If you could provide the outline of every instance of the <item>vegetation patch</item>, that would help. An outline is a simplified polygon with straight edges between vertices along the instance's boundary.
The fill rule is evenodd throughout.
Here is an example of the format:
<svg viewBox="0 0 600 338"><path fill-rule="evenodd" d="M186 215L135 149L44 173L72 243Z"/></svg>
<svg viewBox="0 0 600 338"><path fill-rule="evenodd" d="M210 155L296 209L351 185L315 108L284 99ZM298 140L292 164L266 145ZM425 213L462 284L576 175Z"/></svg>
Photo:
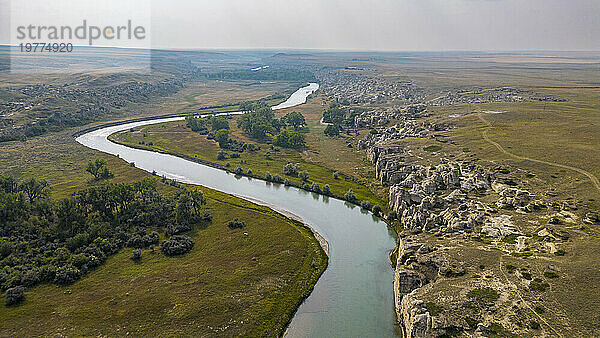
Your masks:
<svg viewBox="0 0 600 338"><path fill-rule="evenodd" d="M472 301L480 305L488 305L493 303L500 297L497 291L493 289L488 287L478 288L472 290L467 293L467 297Z"/></svg>
<svg viewBox="0 0 600 338"><path fill-rule="evenodd" d="M442 148L442 146L436 145L431 145L433 146L428 146L422 149L429 152L436 152L441 150Z"/></svg>
<svg viewBox="0 0 600 338"><path fill-rule="evenodd" d="M432 316L436 316L440 314L444 311L443 307L440 306L433 302L426 302L425 304L426 308L430 314Z"/></svg>
<svg viewBox="0 0 600 338"><path fill-rule="evenodd" d="M530 290L536 292L545 292L550 286L548 283L539 278L536 278L530 282L529 287Z"/></svg>

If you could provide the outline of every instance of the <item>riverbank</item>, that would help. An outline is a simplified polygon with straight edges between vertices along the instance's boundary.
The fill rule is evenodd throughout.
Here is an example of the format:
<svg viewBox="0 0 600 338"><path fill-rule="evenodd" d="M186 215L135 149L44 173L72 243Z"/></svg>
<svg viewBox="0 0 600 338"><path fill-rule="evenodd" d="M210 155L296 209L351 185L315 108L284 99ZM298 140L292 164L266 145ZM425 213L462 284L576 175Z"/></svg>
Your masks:
<svg viewBox="0 0 600 338"><path fill-rule="evenodd" d="M329 244L325 238L313 227L309 224L304 221L300 216L281 208L274 204L255 199L250 197L238 195L237 197L248 200L256 204L265 206L280 213L281 214L291 219L293 219L301 223L309 229L313 234L323 250L329 258Z"/></svg>

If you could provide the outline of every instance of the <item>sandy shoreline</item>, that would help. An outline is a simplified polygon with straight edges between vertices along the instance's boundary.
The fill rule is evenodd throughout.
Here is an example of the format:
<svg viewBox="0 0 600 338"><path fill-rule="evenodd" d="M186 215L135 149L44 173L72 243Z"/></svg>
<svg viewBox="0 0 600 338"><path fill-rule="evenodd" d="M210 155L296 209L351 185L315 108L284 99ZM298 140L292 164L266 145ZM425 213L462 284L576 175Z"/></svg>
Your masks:
<svg viewBox="0 0 600 338"><path fill-rule="evenodd" d="M325 238L319 233L309 224L304 221L301 217L289 211L282 209L279 207L270 203L249 197L244 195L234 194L236 197L247 200L259 205L264 206L276 211L281 214L291 219L293 219L302 223L311 230L311 231L328 257L329 257L329 244Z"/></svg>

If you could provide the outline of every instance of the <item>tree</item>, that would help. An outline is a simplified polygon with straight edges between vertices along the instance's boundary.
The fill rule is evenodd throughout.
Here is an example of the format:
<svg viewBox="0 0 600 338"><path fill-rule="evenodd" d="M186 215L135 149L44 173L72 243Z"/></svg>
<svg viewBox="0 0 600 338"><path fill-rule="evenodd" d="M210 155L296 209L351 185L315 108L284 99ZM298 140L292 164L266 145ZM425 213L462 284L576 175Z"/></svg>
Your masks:
<svg viewBox="0 0 600 338"><path fill-rule="evenodd" d="M308 171L304 170L306 171L302 171L298 173L298 177L303 181L307 181L309 177Z"/></svg>
<svg viewBox="0 0 600 338"><path fill-rule="evenodd" d="M280 122L275 118L273 110L264 102L260 102L251 106L244 104L244 114L238 119L238 127L240 128L251 137L262 141L267 139L268 134L273 134L279 131L280 126Z"/></svg>
<svg viewBox="0 0 600 338"><path fill-rule="evenodd" d="M222 148L226 148L228 144L229 140L229 130L227 129L221 129L217 131L215 135L215 140L220 144L218 145Z"/></svg>
<svg viewBox="0 0 600 338"><path fill-rule="evenodd" d="M193 201L191 197L186 193L179 193L177 199L175 211L175 219L178 223L182 224L186 224L190 223L192 212L193 205Z"/></svg>
<svg viewBox="0 0 600 338"><path fill-rule="evenodd" d="M224 129L229 129L229 124L226 118L225 118L221 116L216 116L211 118L210 117L211 129L214 131L218 131Z"/></svg>
<svg viewBox="0 0 600 338"><path fill-rule="evenodd" d="M186 117L186 124L188 128L195 132L206 133L208 133L207 122L206 124L206 119L197 118L193 116L190 116Z"/></svg>
<svg viewBox="0 0 600 338"><path fill-rule="evenodd" d="M311 187L311 191L312 191L316 193L321 193L321 191L320 187L318 183L314 182Z"/></svg>
<svg viewBox="0 0 600 338"><path fill-rule="evenodd" d="M30 202L33 202L42 197L46 197L48 193L48 181L38 181L34 178L30 178L30 179L21 183L21 190L25 192L28 197Z"/></svg>
<svg viewBox="0 0 600 338"><path fill-rule="evenodd" d="M292 126L296 131L300 129L301 129L306 123L304 116L300 113L294 111L285 115L281 120L287 125Z"/></svg>
<svg viewBox="0 0 600 338"><path fill-rule="evenodd" d="M134 249L131 258L132 260L138 262L141 260L141 249Z"/></svg>
<svg viewBox="0 0 600 338"><path fill-rule="evenodd" d="M291 132L284 130L278 134L273 137L273 144L285 148L292 148L297 149L301 148L305 146L305 138L303 134L296 132Z"/></svg>
<svg viewBox="0 0 600 338"><path fill-rule="evenodd" d="M283 170L285 175L296 177L298 176L299 168L299 163L294 164L290 162L288 162L285 166L284 164Z"/></svg>
<svg viewBox="0 0 600 338"><path fill-rule="evenodd" d="M200 190L192 190L190 194L192 209L195 215L200 215L200 213L202 205L206 203L203 196L203 192Z"/></svg>
<svg viewBox="0 0 600 338"><path fill-rule="evenodd" d="M335 125L327 125L327 126L324 132L325 135L330 137L334 137L339 135L340 134L340 130L339 126Z"/></svg>
<svg viewBox="0 0 600 338"><path fill-rule="evenodd" d="M89 162L86 171L93 175L95 180L114 178L114 174L106 167L106 160L98 158Z"/></svg>
<svg viewBox="0 0 600 338"><path fill-rule="evenodd" d="M186 253L192 250L194 243L188 236L181 236L177 235L172 237L168 240L163 241L159 244L161 245L161 249L165 255L170 256L181 255Z"/></svg>
<svg viewBox="0 0 600 338"><path fill-rule="evenodd" d="M353 202L353 203L357 201L357 198L354 193L352 188L351 188L345 193L344 198L346 201Z"/></svg>
<svg viewBox="0 0 600 338"><path fill-rule="evenodd" d="M24 295L25 288L22 286L17 286L12 288L11 288L6 291L5 302L6 306L10 306L15 305L21 302L25 299L25 293Z"/></svg>
<svg viewBox="0 0 600 338"><path fill-rule="evenodd" d="M252 110L254 106L252 102L250 101L245 101L241 103L239 107L241 112L247 112Z"/></svg>
<svg viewBox="0 0 600 338"><path fill-rule="evenodd" d="M228 227L233 230L234 229L240 229L244 227L245 227L245 223L237 218L234 218L234 220L228 222Z"/></svg>
<svg viewBox="0 0 600 338"><path fill-rule="evenodd" d="M330 188L328 184L327 183L324 187L323 185L322 193L325 195L330 195L331 193Z"/></svg>

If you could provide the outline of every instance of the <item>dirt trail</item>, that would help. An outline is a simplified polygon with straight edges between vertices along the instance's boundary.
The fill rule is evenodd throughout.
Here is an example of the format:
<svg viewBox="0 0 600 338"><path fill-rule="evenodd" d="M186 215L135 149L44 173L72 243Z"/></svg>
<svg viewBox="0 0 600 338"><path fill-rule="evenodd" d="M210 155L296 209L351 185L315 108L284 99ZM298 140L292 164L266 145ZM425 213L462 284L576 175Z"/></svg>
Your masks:
<svg viewBox="0 0 600 338"><path fill-rule="evenodd" d="M516 159L521 160L525 160L552 166L571 170L575 171L589 178L591 182L600 193L600 182L597 177L590 173L584 170L579 168L561 164L540 160L514 154L507 151L498 143L490 139L487 133L487 129L482 132L482 135L485 141L495 146L498 150L507 155ZM483 118L482 114L478 114L478 118L483 122L490 128L493 124Z"/></svg>
<svg viewBox="0 0 600 338"><path fill-rule="evenodd" d="M519 291L519 287L510 281L506 273L504 272L503 267L502 257L500 254L499 259L499 268L507 284L516 291L517 296L518 296L522 303L524 305L543 323L547 326L559 337L564 337L563 335L539 314L538 314L532 306L524 299Z"/></svg>

